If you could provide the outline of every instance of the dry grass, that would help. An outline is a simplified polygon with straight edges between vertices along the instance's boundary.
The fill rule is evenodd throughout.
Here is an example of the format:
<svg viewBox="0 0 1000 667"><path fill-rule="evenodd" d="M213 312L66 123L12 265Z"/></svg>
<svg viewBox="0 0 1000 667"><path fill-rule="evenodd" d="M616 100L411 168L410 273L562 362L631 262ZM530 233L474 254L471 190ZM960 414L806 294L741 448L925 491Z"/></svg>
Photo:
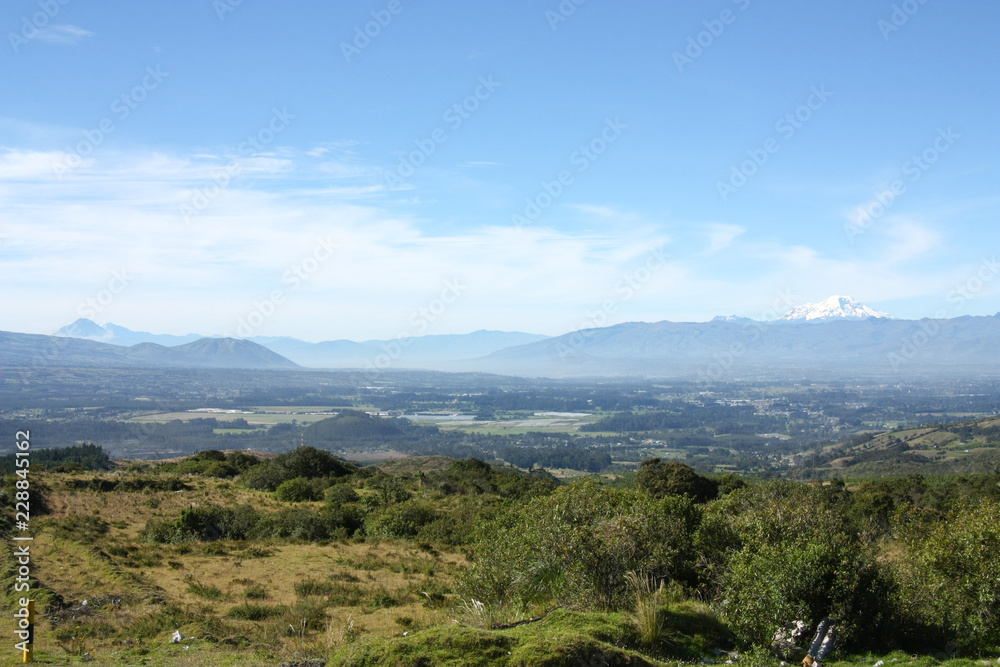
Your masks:
<svg viewBox="0 0 1000 667"><path fill-rule="evenodd" d="M635 608L629 617L644 642L648 644L652 644L662 639L666 631L666 621L662 611L661 591L663 590L662 583L658 586L655 580L647 575L640 575L635 572L631 571L626 574L626 581L633 595Z"/></svg>
<svg viewBox="0 0 1000 667"><path fill-rule="evenodd" d="M143 543L138 538L147 521L173 518L190 505L248 503L265 512L287 507L265 494L247 492L224 480L184 478L194 489L180 493L102 493L67 489L65 482L74 476L49 473L51 517L33 519L32 567L43 587L59 594L67 607L53 618L38 620L36 650L42 663L61 664L83 660L84 653L100 664L138 664L140 656L151 665L264 664L325 656L338 646L363 635L391 636L450 621L451 609L428 605L422 592L447 590L465 557L457 553L428 553L407 542L283 543L279 541L169 545ZM71 515L97 516L112 527L89 545L70 536L57 536L52 523ZM229 619L230 610L248 603L274 609L274 617L261 620ZM11 637L14 629L10 614L0 616L0 634ZM186 637L182 645L170 644L171 633L179 629ZM311 588L321 594L301 596L295 591ZM262 590L266 596L254 598L246 593Z"/></svg>

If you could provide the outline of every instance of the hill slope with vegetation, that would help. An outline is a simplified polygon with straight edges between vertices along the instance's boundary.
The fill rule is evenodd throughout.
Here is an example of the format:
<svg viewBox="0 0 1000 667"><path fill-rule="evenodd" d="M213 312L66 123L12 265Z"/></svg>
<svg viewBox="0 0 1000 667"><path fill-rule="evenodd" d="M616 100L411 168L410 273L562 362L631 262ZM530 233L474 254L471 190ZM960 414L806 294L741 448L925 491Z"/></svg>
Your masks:
<svg viewBox="0 0 1000 667"><path fill-rule="evenodd" d="M752 667L799 659L820 620L837 619L838 646L832 660L899 650L928 655L997 657L1000 633L1000 475L929 479L918 475L848 485L747 480L731 475L706 477L677 462L646 461L629 489L608 486L595 476L564 485L545 472L493 467L477 459L396 461L385 468L359 467L308 445L263 461L245 452L205 451L183 460L99 470L99 457L63 472L39 469L31 479L34 535L32 589L39 606L38 651L43 661L131 665L218 664L269 665L308 658L332 665L657 665L732 659ZM0 497L2 529L10 530L16 478L7 476ZM797 645L771 646L775 631L797 621L804 625ZM9 546L3 546L7 598L15 572ZM176 630L184 637L178 645L169 639ZM13 630L5 616L0 632Z"/></svg>
<svg viewBox="0 0 1000 667"><path fill-rule="evenodd" d="M817 472L827 477L834 476L848 478L896 476L912 474L939 475L972 474L987 472L1000 472L1000 418L990 417L984 419L970 420L900 429L878 434L873 433L862 435L823 449L814 462Z"/></svg>

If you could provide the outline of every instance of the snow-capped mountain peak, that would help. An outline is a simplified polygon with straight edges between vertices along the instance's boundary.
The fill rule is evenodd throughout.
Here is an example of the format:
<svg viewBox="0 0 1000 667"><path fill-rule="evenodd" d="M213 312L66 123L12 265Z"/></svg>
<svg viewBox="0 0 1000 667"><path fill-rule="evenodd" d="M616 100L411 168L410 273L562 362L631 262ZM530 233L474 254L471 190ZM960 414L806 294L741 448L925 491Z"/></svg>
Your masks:
<svg viewBox="0 0 1000 667"><path fill-rule="evenodd" d="M818 303L807 304L793 308L783 315L778 321L800 321L850 320L864 320L872 318L880 318L893 319L886 313L875 310L847 296L832 296Z"/></svg>

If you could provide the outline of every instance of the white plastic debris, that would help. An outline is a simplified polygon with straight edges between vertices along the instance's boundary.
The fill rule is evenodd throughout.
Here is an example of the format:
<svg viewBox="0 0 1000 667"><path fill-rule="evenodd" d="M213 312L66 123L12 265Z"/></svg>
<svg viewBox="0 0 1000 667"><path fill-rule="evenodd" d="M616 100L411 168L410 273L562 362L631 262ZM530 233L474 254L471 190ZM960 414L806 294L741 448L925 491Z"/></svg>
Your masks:
<svg viewBox="0 0 1000 667"><path fill-rule="evenodd" d="M875 663L874 667L883 667L884 663L885 664L883 660L880 660Z"/></svg>
<svg viewBox="0 0 1000 667"><path fill-rule="evenodd" d="M790 664L784 661L781 661L780 663L780 667L790 667Z"/></svg>
<svg viewBox="0 0 1000 667"><path fill-rule="evenodd" d="M180 631L176 630L173 634L171 639L172 643L179 644L184 638Z"/></svg>
<svg viewBox="0 0 1000 667"><path fill-rule="evenodd" d="M87 606L88 602L85 598L81 603L81 606Z"/></svg>

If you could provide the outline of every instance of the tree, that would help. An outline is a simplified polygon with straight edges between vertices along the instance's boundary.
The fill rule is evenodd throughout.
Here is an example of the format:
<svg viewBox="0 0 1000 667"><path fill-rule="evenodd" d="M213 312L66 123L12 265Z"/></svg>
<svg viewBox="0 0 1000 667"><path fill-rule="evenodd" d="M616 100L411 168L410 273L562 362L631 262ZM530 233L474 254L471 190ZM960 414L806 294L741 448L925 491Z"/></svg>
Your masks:
<svg viewBox="0 0 1000 667"><path fill-rule="evenodd" d="M677 462L663 462L658 457L643 462L636 476L636 487L657 498L675 495L687 496L697 503L704 503L718 497L719 487L715 481L699 475L687 465Z"/></svg>

